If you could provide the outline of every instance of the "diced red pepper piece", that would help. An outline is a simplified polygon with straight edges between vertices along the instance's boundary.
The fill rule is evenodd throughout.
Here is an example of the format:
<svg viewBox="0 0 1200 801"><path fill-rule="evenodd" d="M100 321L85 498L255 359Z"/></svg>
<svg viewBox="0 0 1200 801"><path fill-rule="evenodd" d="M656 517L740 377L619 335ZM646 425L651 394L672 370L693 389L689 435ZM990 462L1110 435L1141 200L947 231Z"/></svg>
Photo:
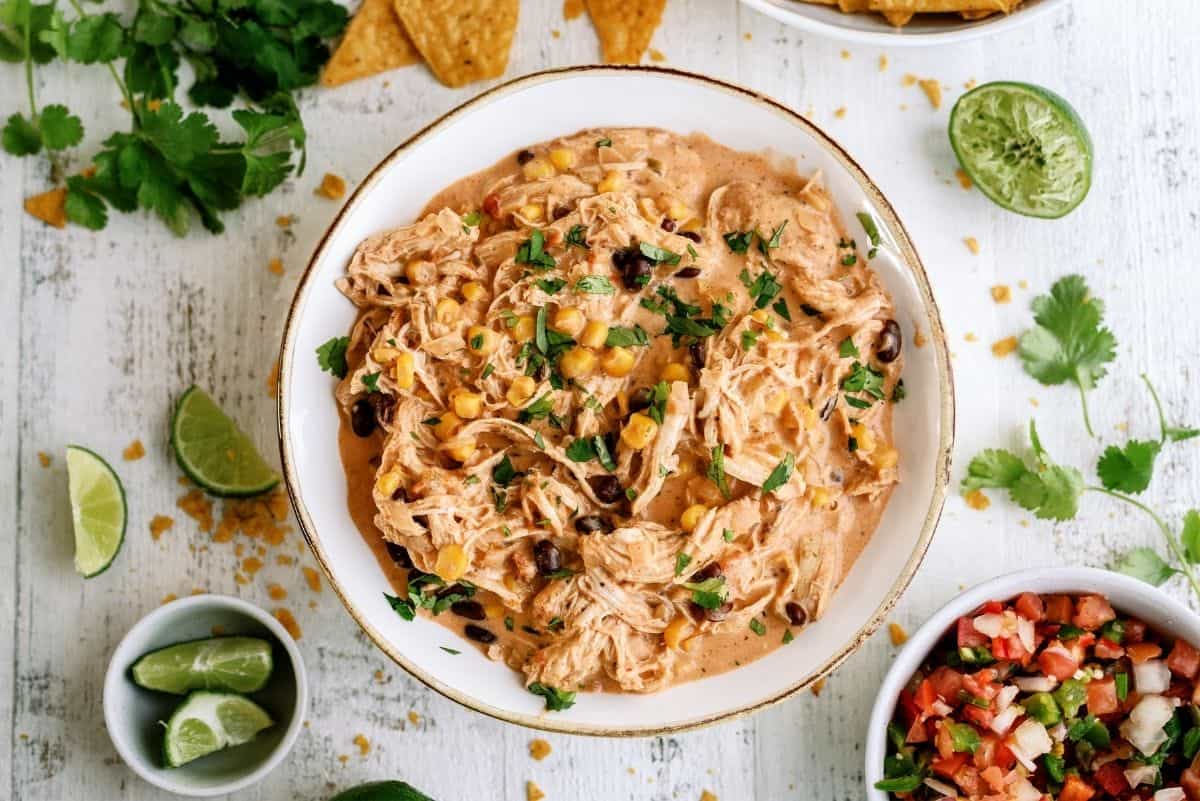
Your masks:
<svg viewBox="0 0 1200 801"><path fill-rule="evenodd" d="M1094 654L1097 658L1110 660L1114 660L1123 656L1125 652L1123 647L1107 639L1101 638L1096 643L1094 650Z"/></svg>
<svg viewBox="0 0 1200 801"><path fill-rule="evenodd" d="M1175 641L1175 644L1168 657L1167 664L1172 672L1189 680L1194 679L1200 669L1200 651L1181 639Z"/></svg>
<svg viewBox="0 0 1200 801"><path fill-rule="evenodd" d="M1016 600L1014 606L1017 615L1036 623L1042 621L1045 617L1045 606L1042 601L1041 597L1036 594L1027 592L1020 595Z"/></svg>
<svg viewBox="0 0 1200 801"><path fill-rule="evenodd" d="M1115 685L1115 681L1111 676L1103 679L1094 679L1086 684L1087 696L1087 709L1090 714L1098 716L1106 715L1119 710L1120 706Z"/></svg>
<svg viewBox="0 0 1200 801"><path fill-rule="evenodd" d="M1075 625L1086 630L1094 630L1116 618L1116 613L1106 598L1098 595L1088 595L1080 598L1076 606L1076 612L1072 620Z"/></svg>
<svg viewBox="0 0 1200 801"><path fill-rule="evenodd" d="M500 218L499 199L497 193L491 193L485 197L482 207L487 214L494 219Z"/></svg>
<svg viewBox="0 0 1200 801"><path fill-rule="evenodd" d="M1105 764L1093 774L1093 778L1107 794L1115 797L1131 789L1119 762L1113 761Z"/></svg>
<svg viewBox="0 0 1200 801"><path fill-rule="evenodd" d="M1062 789L1057 797L1057 801L1088 801L1095 795L1096 790L1083 780L1075 775L1067 775Z"/></svg>
<svg viewBox="0 0 1200 801"><path fill-rule="evenodd" d="M970 755L964 752L957 752L948 757L939 757L931 761L930 766L934 772L948 779L954 779L955 775L966 763Z"/></svg>
<svg viewBox="0 0 1200 801"><path fill-rule="evenodd" d="M976 630L973 624L973 618L965 616L959 618L957 622L957 642L959 647L977 647L989 644L989 638Z"/></svg>
<svg viewBox="0 0 1200 801"><path fill-rule="evenodd" d="M1062 624L1070 623L1074 615L1074 604L1069 595L1050 595L1043 598L1045 609L1045 616L1048 621Z"/></svg>
<svg viewBox="0 0 1200 801"><path fill-rule="evenodd" d="M1078 668L1078 661L1061 647L1050 646L1039 654L1037 662L1040 670L1045 674L1061 681L1071 678Z"/></svg>
<svg viewBox="0 0 1200 801"><path fill-rule="evenodd" d="M1126 654L1134 664L1140 664L1160 656L1162 652L1161 646L1155 643L1144 642L1130 645L1126 647Z"/></svg>

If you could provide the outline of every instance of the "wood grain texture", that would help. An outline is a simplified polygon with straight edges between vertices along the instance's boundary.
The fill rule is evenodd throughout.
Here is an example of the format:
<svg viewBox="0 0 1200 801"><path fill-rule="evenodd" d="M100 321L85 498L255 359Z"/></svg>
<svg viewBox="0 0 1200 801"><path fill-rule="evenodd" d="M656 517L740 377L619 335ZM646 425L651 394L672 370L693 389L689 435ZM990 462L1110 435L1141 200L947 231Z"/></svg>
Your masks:
<svg viewBox="0 0 1200 801"><path fill-rule="evenodd" d="M166 596L204 588L295 611L313 687L311 722L285 766L238 799L322 799L361 780L402 777L442 798L523 799L525 780L536 780L551 801L697 799L705 788L725 799L858 799L862 793L861 743L875 689L894 652L885 632L876 635L833 676L819 698L807 693L748 719L673 737L620 741L549 736L554 752L540 763L527 756L532 733L459 708L410 680L367 642L329 591L313 595L294 566L268 565L246 587L236 583L232 545L212 545L174 505L180 491L166 441L171 400L190 383L206 385L274 457L274 402L265 390L290 295L307 256L336 207L311 192L326 170L356 181L403 138L483 87L445 90L420 66L302 98L311 144L308 173L230 218L227 235L172 238L160 224L138 215L118 215L104 232L50 229L19 211L21 199L48 185L43 163L0 156L0 314L8 337L0 356L0 540L0 620L7 623L0 655L0 795L27 801L161 799L120 763L104 731L99 695L107 656L125 631ZM1200 8L1173 0L1082 0L1045 23L987 41L922 51L853 46L799 34L728 0L671 0L653 44L674 65L742 83L808 113L854 154L895 204L925 260L951 337L958 390L958 471L980 447L1020 441L1023 426L1036 415L1050 451L1086 466L1101 445L1083 435L1073 392L1040 387L1022 374L1014 358L997 362L987 346L1027 325L1029 299L1067 271L1083 271L1105 302L1120 345L1118 367L1093 397L1093 417L1102 441L1153 433L1153 417L1136 373L1152 373L1174 420L1200 423L1197 307L1200 284L1192 252L1200 235L1200 51L1193 46ZM1096 148L1096 179L1086 204L1063 222L1017 218L958 186L944 133L950 104L971 80L1022 79L1044 84L1070 98L1090 125ZM1131 544L1162 546L1145 520L1095 498L1077 523L1048 526L1001 502L979 514L952 496L926 563L892 618L910 630L963 586L1019 567L1070 563L1102 566ZM84 442L115 462L130 492L130 527L124 551L105 575L84 583L73 574L63 447ZM508 75L598 59L598 45L586 18L564 22L558 0L525 0ZM67 102L90 127L80 158L94 151L101 133L123 124L124 115L102 69L54 66L38 73L43 102ZM1175 517L1200 498L1200 446L1172 448L1148 497ZM1 68L0 109L6 116L25 102L13 67ZM907 72L945 84L947 101L935 112L919 89L901 85ZM155 543L146 528L152 514L175 515L176 527ZM148 447L145 460L125 464L119 453L136 436ZM993 304L987 289L998 282L1013 286L1011 305ZM288 601L273 603L264 589L274 580L290 590ZM351 741L360 732L374 745L364 758ZM288 232L273 222L282 213L299 218ZM293 533L288 551L312 565ZM267 261L279 256L286 275L268 273ZM963 246L966 235L979 239L979 256ZM48 470L37 463L42 450L55 455Z"/></svg>

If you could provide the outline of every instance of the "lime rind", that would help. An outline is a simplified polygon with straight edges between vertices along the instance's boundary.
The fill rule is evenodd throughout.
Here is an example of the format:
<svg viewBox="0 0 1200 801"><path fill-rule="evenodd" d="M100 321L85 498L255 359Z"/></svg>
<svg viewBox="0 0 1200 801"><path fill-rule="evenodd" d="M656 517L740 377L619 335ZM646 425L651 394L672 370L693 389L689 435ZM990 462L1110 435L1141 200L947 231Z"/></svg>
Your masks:
<svg viewBox="0 0 1200 801"><path fill-rule="evenodd" d="M246 693L256 692L266 685L273 671L273 657L270 643L259 638L231 636L201 639L178 643L144 654L131 668L131 676L134 682L145 689L181 695L193 690L201 690Z"/></svg>
<svg viewBox="0 0 1200 801"><path fill-rule="evenodd" d="M240 695L198 691L190 694L165 723L165 735L163 743L163 762L168 767L178 767L225 748L243 744L253 739L258 733L275 724L268 713L252 701Z"/></svg>
<svg viewBox="0 0 1200 801"><path fill-rule="evenodd" d="M221 497L250 497L269 491L279 483L280 477L262 458L251 439L220 408L210 396L198 387L192 386L180 398L171 424L171 441L179 466L190 479L209 493Z"/></svg>
<svg viewBox="0 0 1200 801"><path fill-rule="evenodd" d="M1066 100L1045 88L1018 82L992 82L973 89L958 99L950 116L949 137L960 164L979 190L1003 208L1028 216L1059 219L1079 205L1090 191L1092 168L1092 141L1082 120Z"/></svg>
<svg viewBox="0 0 1200 801"><path fill-rule="evenodd" d="M76 445L68 445L66 458L75 547L74 563L76 571L85 578L92 578L104 572L114 561L123 544L127 520L127 504L124 489L119 477L107 461L90 449Z"/></svg>

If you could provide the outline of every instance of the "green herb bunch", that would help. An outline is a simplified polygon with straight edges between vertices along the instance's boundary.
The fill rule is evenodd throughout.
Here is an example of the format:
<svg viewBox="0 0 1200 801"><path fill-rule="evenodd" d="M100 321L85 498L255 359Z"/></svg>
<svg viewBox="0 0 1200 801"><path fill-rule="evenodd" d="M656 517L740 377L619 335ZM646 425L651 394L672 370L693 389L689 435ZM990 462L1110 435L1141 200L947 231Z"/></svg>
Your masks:
<svg viewBox="0 0 1200 801"><path fill-rule="evenodd" d="M1148 377L1142 375L1157 414L1159 435L1156 439L1130 439L1121 446L1109 445L1097 459L1095 483L1089 483L1079 469L1055 462L1042 444L1034 421L1029 426L1031 457L1027 459L1004 449L987 449L971 460L961 486L964 493L987 489L1006 489L1013 501L1042 519L1062 521L1075 518L1085 494L1105 495L1136 508L1149 516L1165 538L1169 562L1151 548L1136 548L1118 557L1112 568L1158 586L1177 574L1182 574L1200 599L1196 566L1200 564L1200 510L1188 510L1177 530L1159 513L1135 497L1149 488L1157 459L1166 446L1200 436L1200 429L1168 425L1161 402ZM1086 406L1086 394L1106 372L1104 365L1115 359L1116 339L1103 324L1103 304L1090 296L1083 277L1069 275L1055 283L1050 294L1033 300L1036 326L1021 337L1021 357L1026 372L1044 384L1076 383L1084 400L1083 415L1088 434L1092 434Z"/></svg>
<svg viewBox="0 0 1200 801"><path fill-rule="evenodd" d="M8 116L0 141L6 152L20 157L46 152L56 181L63 178L63 152L82 143L85 131L80 117L61 104L38 105L34 68L58 60L103 67L110 75L132 120L128 131L109 134L89 168L67 178L66 214L69 220L94 230L106 226L109 207L127 213L139 208L154 212L177 236L187 233L195 216L212 233L224 231L220 214L238 207L245 198L266 195L304 166L306 135L292 92L314 83L329 51L324 41L339 34L347 22L344 8L327 0L139 0L129 23L113 12L89 11L77 0L69 0L69 19L55 1L0 0L0 60L23 64L29 109ZM227 108L239 100L243 105L230 113L241 132L240 141L223 141L213 120L202 110L186 112L175 98L185 62L193 78L186 94L193 106Z"/></svg>

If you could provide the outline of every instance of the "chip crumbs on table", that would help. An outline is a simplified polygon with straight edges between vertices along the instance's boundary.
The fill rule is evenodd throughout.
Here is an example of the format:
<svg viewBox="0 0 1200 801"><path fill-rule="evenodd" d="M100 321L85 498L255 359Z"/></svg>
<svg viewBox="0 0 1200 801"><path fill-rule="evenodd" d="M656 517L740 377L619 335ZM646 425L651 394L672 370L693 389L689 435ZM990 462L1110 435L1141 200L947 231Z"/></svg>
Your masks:
<svg viewBox="0 0 1200 801"><path fill-rule="evenodd" d="M1011 288L1007 285L1001 284L991 287L990 292L993 301L998 304L1006 304L1011 302L1012 297Z"/></svg>
<svg viewBox="0 0 1200 801"><path fill-rule="evenodd" d="M38 451L37 456L40 464L42 468L49 468L52 462L52 458L51 455L43 451Z"/></svg>
<svg viewBox="0 0 1200 801"><path fill-rule="evenodd" d="M295 618L289 610L281 607L274 610L272 614L291 636L294 640L299 640L302 635L301 629Z"/></svg>
<svg viewBox="0 0 1200 801"><path fill-rule="evenodd" d="M899 624L891 622L888 627L889 635L892 645L897 647L904 644L908 640L908 635L905 629Z"/></svg>
<svg viewBox="0 0 1200 801"><path fill-rule="evenodd" d="M149 529L152 539L157 541L164 533L172 528L175 522L173 518L165 515L154 515L149 524Z"/></svg>
<svg viewBox="0 0 1200 801"><path fill-rule="evenodd" d="M123 450L122 454L124 461L134 461L139 460L144 457L146 452L143 444L139 439L135 439Z"/></svg>
<svg viewBox="0 0 1200 801"><path fill-rule="evenodd" d="M360 756L366 757L370 752L371 746L370 742L366 736L360 733L354 737L353 742L359 749Z"/></svg>
<svg viewBox="0 0 1200 801"><path fill-rule="evenodd" d="M997 358L1004 358L1017 350L1019 345L1019 340L1015 336L1011 336L997 341L991 346L992 354Z"/></svg>
<svg viewBox="0 0 1200 801"><path fill-rule="evenodd" d="M978 511L983 511L990 507L991 501L981 490L977 489L969 492L964 495L964 499L969 507Z"/></svg>
<svg viewBox="0 0 1200 801"><path fill-rule="evenodd" d="M536 738L529 742L529 752L531 757L536 761L540 761L546 758L552 751L551 745L545 740L540 738Z"/></svg>
<svg viewBox="0 0 1200 801"><path fill-rule="evenodd" d="M541 801L546 797L545 794L537 784L534 781L530 780L526 782L526 797L527 801Z"/></svg>
<svg viewBox="0 0 1200 801"><path fill-rule="evenodd" d="M320 184L314 192L317 195L332 200L339 200L344 196L346 188L346 184L344 179L337 175L332 173L325 173Z"/></svg>

